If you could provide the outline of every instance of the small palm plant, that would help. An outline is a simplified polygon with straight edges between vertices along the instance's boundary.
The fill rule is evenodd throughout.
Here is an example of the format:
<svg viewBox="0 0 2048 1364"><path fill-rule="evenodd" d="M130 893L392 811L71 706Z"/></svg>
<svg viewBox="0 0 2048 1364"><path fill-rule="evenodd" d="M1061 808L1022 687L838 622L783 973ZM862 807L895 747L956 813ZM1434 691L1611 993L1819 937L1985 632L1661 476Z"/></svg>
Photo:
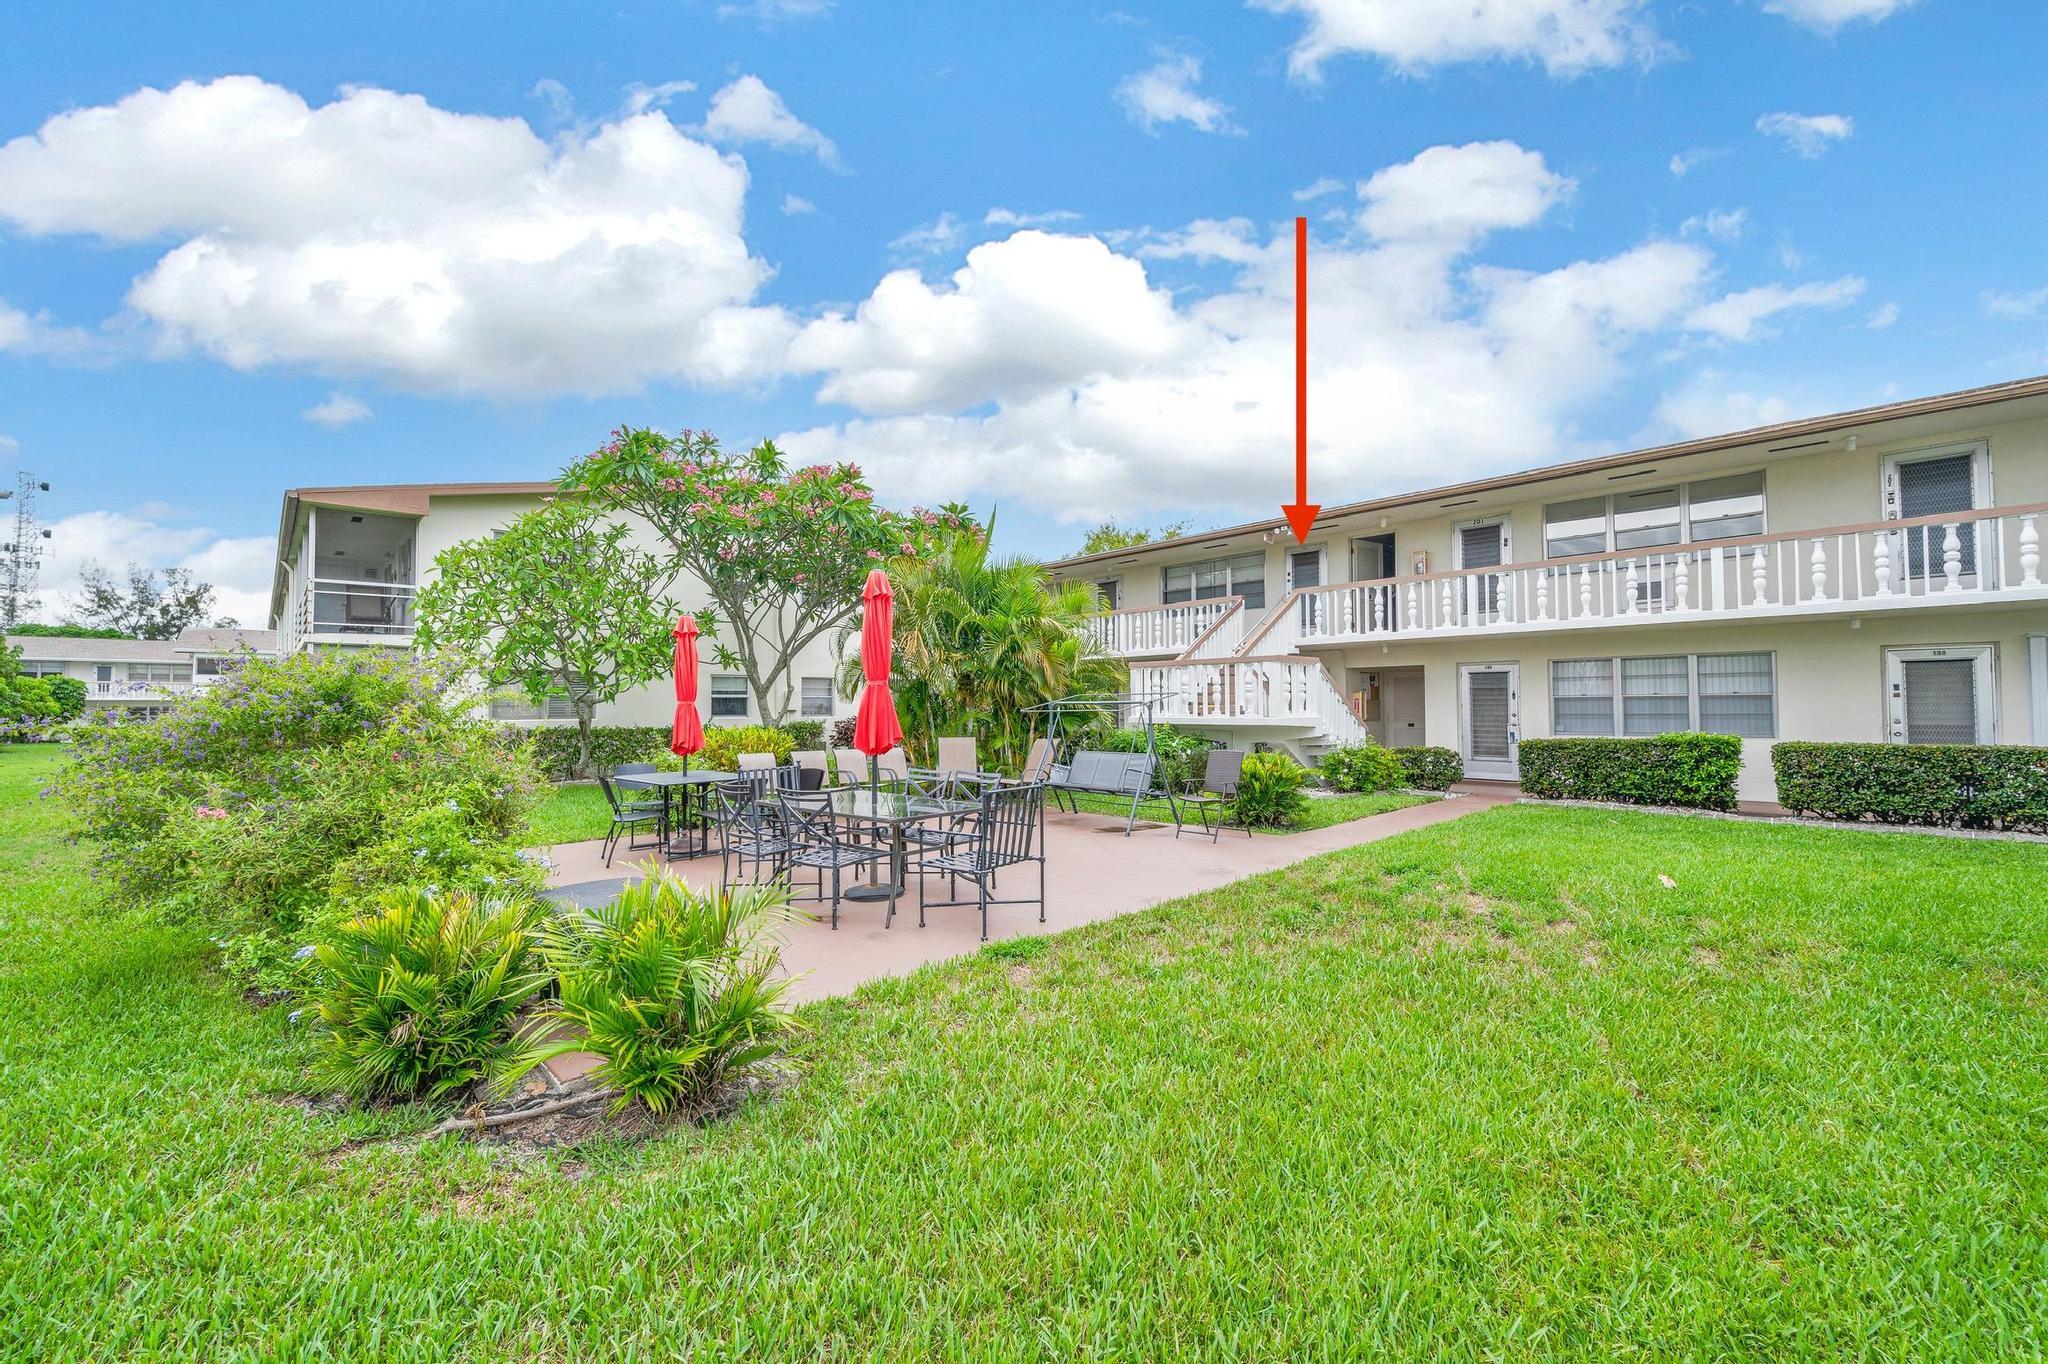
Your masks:
<svg viewBox="0 0 2048 1364"><path fill-rule="evenodd" d="M446 1096L470 1086L502 1066L515 1047L514 1013L546 985L533 930L537 910L530 902L478 902L473 896L406 890L387 893L373 912L347 922L313 952L320 974L317 1011L325 1030L318 1066L321 1077L360 1101Z"/></svg>
<svg viewBox="0 0 2048 1364"><path fill-rule="evenodd" d="M570 914L547 932L543 950L559 982L559 997L538 1011L524 1033L524 1046L497 1077L501 1093L544 1060L583 1050L602 1058L590 1078L615 1093L614 1113L637 1101L656 1114L705 1100L719 1085L778 1054L799 1023L781 1001L790 981L771 979L778 963L776 928L796 916L786 888L752 885L699 893L674 877L654 876L628 887L609 905Z"/></svg>

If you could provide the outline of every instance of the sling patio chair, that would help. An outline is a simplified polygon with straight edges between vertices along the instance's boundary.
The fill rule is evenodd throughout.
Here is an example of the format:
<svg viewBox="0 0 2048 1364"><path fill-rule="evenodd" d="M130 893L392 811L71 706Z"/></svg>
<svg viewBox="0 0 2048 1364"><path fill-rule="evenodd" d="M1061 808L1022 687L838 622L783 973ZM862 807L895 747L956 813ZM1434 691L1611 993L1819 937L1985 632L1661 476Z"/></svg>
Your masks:
<svg viewBox="0 0 2048 1364"><path fill-rule="evenodd" d="M978 771L976 740L971 737L939 737L936 742L936 770L948 773L973 773Z"/></svg>
<svg viewBox="0 0 2048 1364"><path fill-rule="evenodd" d="M1208 753L1203 777L1174 796L1176 806L1192 809L1197 813L1204 831L1209 833L1213 842L1219 840L1224 806L1235 799L1241 779L1245 753L1239 750L1217 749ZM1177 809L1175 822L1177 839L1184 825ZM1252 837L1252 829L1247 825L1243 827L1248 837ZM1215 823L1211 821L1211 811L1216 813Z"/></svg>

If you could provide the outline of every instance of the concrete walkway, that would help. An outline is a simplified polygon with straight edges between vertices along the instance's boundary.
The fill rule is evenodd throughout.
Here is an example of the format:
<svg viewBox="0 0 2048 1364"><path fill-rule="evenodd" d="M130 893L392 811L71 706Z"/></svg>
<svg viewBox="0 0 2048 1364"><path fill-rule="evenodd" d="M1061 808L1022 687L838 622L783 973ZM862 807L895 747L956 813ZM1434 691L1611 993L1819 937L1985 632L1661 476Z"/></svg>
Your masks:
<svg viewBox="0 0 2048 1364"><path fill-rule="evenodd" d="M1046 923L1039 924L1035 904L991 907L989 939L1055 932L1129 913L1328 852L1449 820L1514 800L1514 788L1461 787L1448 798L1300 834L1251 836L1227 829L1216 843L1190 832L1176 840L1171 825L1141 827L1125 839L1121 819L1099 814L1047 811ZM970 953L980 948L979 913L971 906L930 910L925 928L918 927L917 878L913 875L890 928L883 928L885 903L842 902L837 931L824 918L790 927L782 953L783 968L800 976L791 997L804 1001L849 992L868 980L907 974L922 965ZM604 868L596 841L555 846L550 884L558 888L645 875L649 854L618 855L611 869ZM673 862L668 867L692 886L717 886L720 868L716 856ZM1000 893L1019 894L1034 869L1026 867ZM944 898L944 886L934 879L932 897ZM601 899L611 887L589 886ZM826 907L802 900L805 909Z"/></svg>

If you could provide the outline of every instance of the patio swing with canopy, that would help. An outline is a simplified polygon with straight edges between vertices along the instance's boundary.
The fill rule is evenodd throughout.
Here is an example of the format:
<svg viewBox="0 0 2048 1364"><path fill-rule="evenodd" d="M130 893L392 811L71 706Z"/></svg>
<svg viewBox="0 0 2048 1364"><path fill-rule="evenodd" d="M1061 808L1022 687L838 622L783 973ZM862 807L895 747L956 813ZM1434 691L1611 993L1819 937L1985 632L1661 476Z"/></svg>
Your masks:
<svg viewBox="0 0 2048 1364"><path fill-rule="evenodd" d="M1033 741L1024 778L1044 781L1055 800L1064 792L1070 809L1078 810L1076 794L1102 795L1131 801L1124 832L1130 836L1143 802L1165 800L1177 829L1181 823L1178 804L1162 769L1157 748L1154 698L1132 693L1114 693L1108 695L1066 698L1025 707L1035 731L1042 716L1046 733ZM1060 762L1067 731L1106 715L1120 728L1143 728L1145 745L1143 752L1079 749Z"/></svg>

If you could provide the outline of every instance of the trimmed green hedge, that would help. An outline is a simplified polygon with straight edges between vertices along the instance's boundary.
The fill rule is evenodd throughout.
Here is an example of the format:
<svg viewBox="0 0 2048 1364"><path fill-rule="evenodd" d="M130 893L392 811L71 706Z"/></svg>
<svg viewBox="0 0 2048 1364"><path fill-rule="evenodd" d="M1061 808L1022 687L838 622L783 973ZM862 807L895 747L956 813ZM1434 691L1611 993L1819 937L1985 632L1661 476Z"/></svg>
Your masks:
<svg viewBox="0 0 2048 1364"><path fill-rule="evenodd" d="M2048 832L2048 748L2035 747L1787 741L1773 745L1772 756L1779 802L1796 813L1834 819L1937 826Z"/></svg>
<svg viewBox="0 0 2048 1364"><path fill-rule="evenodd" d="M595 726L592 731L592 758L600 774L624 762L650 762L667 750L671 731L665 726ZM558 782L570 780L577 753L577 730L572 724L513 728L512 733L532 739L535 761L545 779Z"/></svg>
<svg viewBox="0 0 2048 1364"><path fill-rule="evenodd" d="M1727 734L1675 733L1646 738L1525 739L1520 746L1521 788L1525 794L1544 799L1574 799L1726 810L1736 806L1735 783L1741 767L1741 739Z"/></svg>
<svg viewBox="0 0 2048 1364"><path fill-rule="evenodd" d="M1423 790L1445 790L1464 778L1462 759L1453 749L1435 746L1412 746L1392 750L1405 769L1407 786Z"/></svg>

